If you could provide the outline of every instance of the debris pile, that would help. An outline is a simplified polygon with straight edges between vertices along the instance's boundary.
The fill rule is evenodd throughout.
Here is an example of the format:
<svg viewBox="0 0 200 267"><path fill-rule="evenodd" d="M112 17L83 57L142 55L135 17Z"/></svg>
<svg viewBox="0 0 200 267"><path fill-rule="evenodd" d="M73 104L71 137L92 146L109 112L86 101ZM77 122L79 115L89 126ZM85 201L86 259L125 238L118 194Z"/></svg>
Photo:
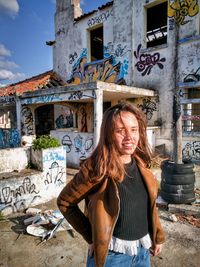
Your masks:
<svg viewBox="0 0 200 267"><path fill-rule="evenodd" d="M72 236L74 237L74 231L72 227L63 216L59 210L47 210L43 211L39 209L34 208L30 208L26 210L26 214L32 215L30 217L24 220L24 225L26 225L26 231L31 235L41 237L41 241L43 242L48 240L55 236L55 233L59 231L69 231Z"/></svg>

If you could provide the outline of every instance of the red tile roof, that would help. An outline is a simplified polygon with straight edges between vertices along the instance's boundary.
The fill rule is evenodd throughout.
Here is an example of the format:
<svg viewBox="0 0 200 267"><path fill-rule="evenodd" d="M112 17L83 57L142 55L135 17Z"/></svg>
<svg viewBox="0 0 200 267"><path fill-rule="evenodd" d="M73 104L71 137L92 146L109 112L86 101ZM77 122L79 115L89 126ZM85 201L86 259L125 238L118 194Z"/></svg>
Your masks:
<svg viewBox="0 0 200 267"><path fill-rule="evenodd" d="M46 72L17 83L8 85L8 86L0 88L0 96L2 96L15 95L13 94L20 95L24 93L24 92L35 91L41 89L53 88L53 87L66 85L66 83L60 78L58 74L57 74L51 70Z"/></svg>

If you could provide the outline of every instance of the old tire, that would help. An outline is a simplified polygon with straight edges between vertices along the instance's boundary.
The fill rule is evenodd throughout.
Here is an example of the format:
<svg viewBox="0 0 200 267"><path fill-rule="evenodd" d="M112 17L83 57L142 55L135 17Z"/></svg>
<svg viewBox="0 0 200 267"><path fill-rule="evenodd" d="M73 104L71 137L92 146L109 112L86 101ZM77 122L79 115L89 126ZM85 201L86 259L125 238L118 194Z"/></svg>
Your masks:
<svg viewBox="0 0 200 267"><path fill-rule="evenodd" d="M160 192L160 193L163 199L169 203L174 204L187 204L191 203L195 201L195 193L193 192L194 193L183 194L179 194L167 193L163 191Z"/></svg>
<svg viewBox="0 0 200 267"><path fill-rule="evenodd" d="M168 193L172 193L185 194L194 192L194 184L180 185L174 185L166 183L162 180L161 183L161 190Z"/></svg>
<svg viewBox="0 0 200 267"><path fill-rule="evenodd" d="M194 164L192 163L178 164L174 162L170 161L164 161L162 165L161 164L161 168L164 172L168 173L181 174L189 174L194 173Z"/></svg>
<svg viewBox="0 0 200 267"><path fill-rule="evenodd" d="M194 184L195 182L195 175L194 173L190 174L171 174L163 172L162 171L161 177L162 175L162 179L165 183L175 185L183 185Z"/></svg>

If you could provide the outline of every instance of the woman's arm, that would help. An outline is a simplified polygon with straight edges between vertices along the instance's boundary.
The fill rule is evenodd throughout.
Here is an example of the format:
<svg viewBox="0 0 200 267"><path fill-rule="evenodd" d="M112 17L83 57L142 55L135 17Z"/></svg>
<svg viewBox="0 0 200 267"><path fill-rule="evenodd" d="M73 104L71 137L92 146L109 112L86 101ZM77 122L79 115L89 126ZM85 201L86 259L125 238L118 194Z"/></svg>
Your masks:
<svg viewBox="0 0 200 267"><path fill-rule="evenodd" d="M80 209L78 206L79 202L84 199L89 192L95 185L95 183L91 182L89 178L84 175L83 175L82 171L79 171L69 183L63 189L58 197L57 202L58 207L63 215L67 220L74 228L75 230L81 234L86 241L90 244L92 243L92 238L91 227L90 223L88 219Z"/></svg>

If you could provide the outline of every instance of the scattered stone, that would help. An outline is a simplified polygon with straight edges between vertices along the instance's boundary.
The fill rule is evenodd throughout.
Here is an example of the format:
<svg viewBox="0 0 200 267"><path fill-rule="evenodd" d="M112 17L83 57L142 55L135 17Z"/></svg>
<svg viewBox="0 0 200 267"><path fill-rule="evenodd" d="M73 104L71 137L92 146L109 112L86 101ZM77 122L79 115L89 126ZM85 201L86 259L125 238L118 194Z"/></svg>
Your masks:
<svg viewBox="0 0 200 267"><path fill-rule="evenodd" d="M172 222L177 222L178 220L175 214L171 214L170 213L169 218Z"/></svg>

